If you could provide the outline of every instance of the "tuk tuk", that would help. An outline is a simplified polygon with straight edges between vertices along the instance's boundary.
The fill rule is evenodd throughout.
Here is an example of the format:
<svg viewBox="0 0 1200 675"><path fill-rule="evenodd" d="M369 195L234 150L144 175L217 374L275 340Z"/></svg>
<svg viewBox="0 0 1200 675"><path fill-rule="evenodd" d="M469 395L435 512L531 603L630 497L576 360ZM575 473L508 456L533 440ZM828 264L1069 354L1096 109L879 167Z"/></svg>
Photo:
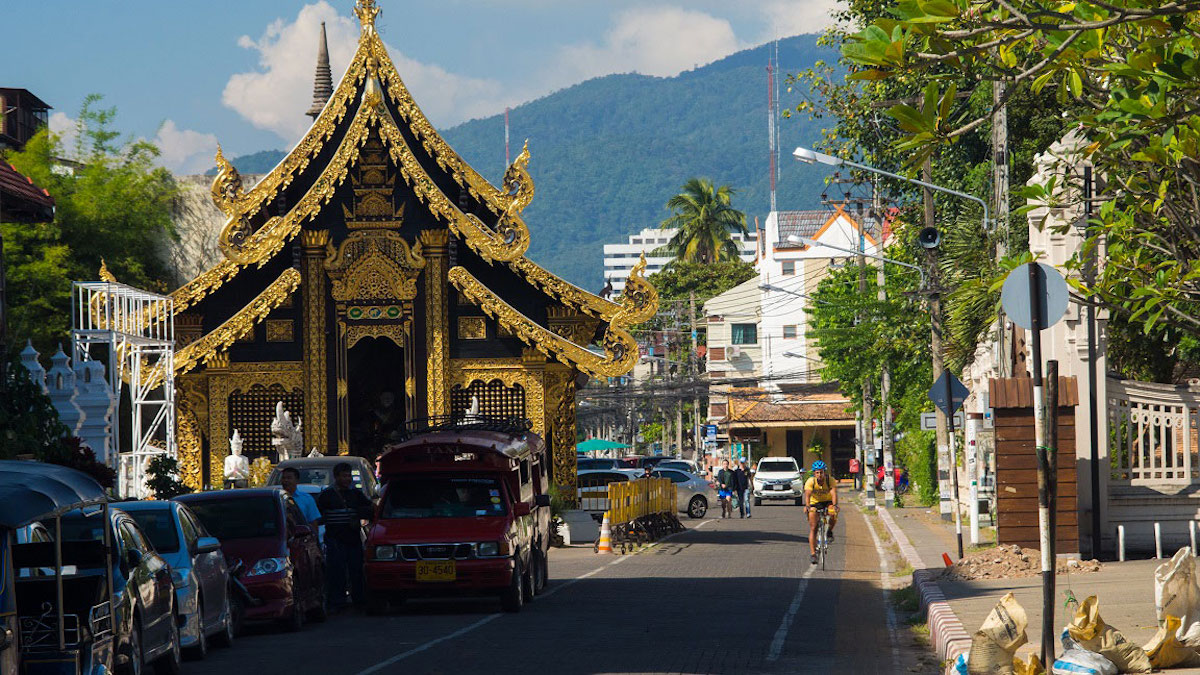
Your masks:
<svg viewBox="0 0 1200 675"><path fill-rule="evenodd" d="M0 675L107 675L114 667L113 578L108 560L114 547L107 529L102 542L62 542L60 516L75 509L98 505L107 518L108 499L101 485L87 475L70 468L30 461L0 461ZM17 532L39 521L53 539L18 543ZM108 573L92 576L74 575L74 570L103 567Z"/></svg>

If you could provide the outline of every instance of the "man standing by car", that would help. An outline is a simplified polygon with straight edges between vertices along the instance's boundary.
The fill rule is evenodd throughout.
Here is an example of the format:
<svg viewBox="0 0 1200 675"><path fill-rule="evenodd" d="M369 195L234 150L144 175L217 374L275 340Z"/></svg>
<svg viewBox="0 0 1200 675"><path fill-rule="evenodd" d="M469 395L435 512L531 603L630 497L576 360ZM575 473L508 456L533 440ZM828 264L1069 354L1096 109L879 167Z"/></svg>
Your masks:
<svg viewBox="0 0 1200 675"><path fill-rule="evenodd" d="M363 567L363 547L361 521L372 518L373 506L363 493L352 484L352 466L347 463L339 463L333 469L334 483L321 492L316 501L325 525L327 597L330 609L342 608L345 604L345 595L348 577L354 606L365 606L365 583Z"/></svg>
<svg viewBox="0 0 1200 675"><path fill-rule="evenodd" d="M282 471L280 477L280 484L282 488L292 498L310 526L318 530L318 542L322 541L321 532L322 519L321 512L316 503L315 499L308 493L298 489L300 474L297 468L291 467L285 467Z"/></svg>
<svg viewBox="0 0 1200 675"><path fill-rule="evenodd" d="M736 493L739 499L739 510L741 517L745 518L752 517L752 513L750 500L752 497L752 474L745 458L739 460L738 466L734 473L733 479Z"/></svg>

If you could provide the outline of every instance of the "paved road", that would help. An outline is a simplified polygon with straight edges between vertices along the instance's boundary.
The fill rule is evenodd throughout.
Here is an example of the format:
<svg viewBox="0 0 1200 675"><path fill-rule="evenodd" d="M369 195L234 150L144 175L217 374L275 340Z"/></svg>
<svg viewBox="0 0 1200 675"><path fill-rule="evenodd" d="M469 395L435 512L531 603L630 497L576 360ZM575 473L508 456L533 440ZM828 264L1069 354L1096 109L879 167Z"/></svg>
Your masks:
<svg viewBox="0 0 1200 675"><path fill-rule="evenodd" d="M547 675L609 673L873 673L930 672L904 628L889 628L889 614L881 588L880 557L862 514L847 512L826 571L810 569L799 507L760 506L753 519L687 521L688 530L634 556L597 556L588 549L555 549L551 559L552 582L546 593L517 615L500 614L495 600L410 602L386 618L344 614L291 635L264 628L240 639L232 650L213 650L205 661L185 664L184 675L247 673L265 675L388 673L492 673L521 672Z"/></svg>

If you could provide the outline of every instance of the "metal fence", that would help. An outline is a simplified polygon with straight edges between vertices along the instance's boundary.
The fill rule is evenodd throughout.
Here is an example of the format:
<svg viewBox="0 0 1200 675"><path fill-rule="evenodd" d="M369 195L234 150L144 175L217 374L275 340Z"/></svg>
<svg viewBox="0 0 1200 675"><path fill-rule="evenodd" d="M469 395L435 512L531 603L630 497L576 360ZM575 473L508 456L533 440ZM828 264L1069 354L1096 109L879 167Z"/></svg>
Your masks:
<svg viewBox="0 0 1200 675"><path fill-rule="evenodd" d="M1190 484L1200 478L1200 462L1197 457L1197 422L1200 411L1200 386L1179 386L1109 378L1107 382L1110 476L1111 482L1131 484L1165 483Z"/></svg>

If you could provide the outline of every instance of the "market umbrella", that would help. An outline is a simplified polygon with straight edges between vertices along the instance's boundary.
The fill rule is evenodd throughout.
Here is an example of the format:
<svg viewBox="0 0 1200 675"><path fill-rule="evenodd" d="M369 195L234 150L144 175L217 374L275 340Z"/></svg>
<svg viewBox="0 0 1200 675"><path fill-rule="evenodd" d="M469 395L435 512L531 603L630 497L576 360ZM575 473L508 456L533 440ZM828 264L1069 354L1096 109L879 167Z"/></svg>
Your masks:
<svg viewBox="0 0 1200 675"><path fill-rule="evenodd" d="M579 452L588 452L613 449L625 449L630 447L629 445L602 439L588 439L578 444L575 449Z"/></svg>

